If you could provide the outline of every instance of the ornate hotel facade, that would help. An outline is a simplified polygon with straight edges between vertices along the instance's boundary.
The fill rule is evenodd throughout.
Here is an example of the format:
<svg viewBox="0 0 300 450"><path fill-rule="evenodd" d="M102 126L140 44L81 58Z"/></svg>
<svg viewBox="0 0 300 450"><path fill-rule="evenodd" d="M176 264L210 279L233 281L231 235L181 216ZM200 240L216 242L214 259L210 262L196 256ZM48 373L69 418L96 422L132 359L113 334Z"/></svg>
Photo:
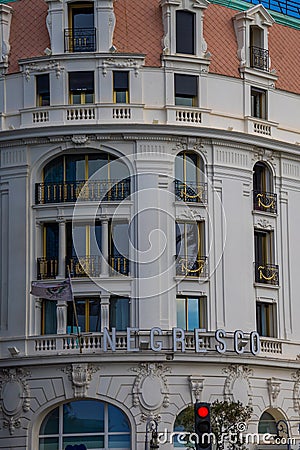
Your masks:
<svg viewBox="0 0 300 450"><path fill-rule="evenodd" d="M180 430L178 416L196 401L235 400L253 408L247 431L259 435L260 441L248 445L249 450L269 448L263 433L275 435L279 422L285 426L285 438L298 439L300 419L300 279L299 274L300 134L299 109L300 36L299 5L288 1L284 5L252 4L244 1L170 0L7 0L0 3L0 280L0 448L4 450L145 449L149 421L157 422L158 432ZM78 322L71 302L42 299L30 294L32 281L56 288L70 274ZM160 447L170 450L175 444L168 441ZM297 440L289 448L299 448Z"/></svg>

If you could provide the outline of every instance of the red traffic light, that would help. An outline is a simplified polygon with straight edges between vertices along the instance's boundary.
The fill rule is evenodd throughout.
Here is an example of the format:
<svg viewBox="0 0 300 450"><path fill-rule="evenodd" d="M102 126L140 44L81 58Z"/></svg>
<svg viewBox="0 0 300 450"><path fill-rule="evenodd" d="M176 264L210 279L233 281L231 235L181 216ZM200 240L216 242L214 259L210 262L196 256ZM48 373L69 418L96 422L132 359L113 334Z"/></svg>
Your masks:
<svg viewBox="0 0 300 450"><path fill-rule="evenodd" d="M205 418L209 415L209 411L208 407L204 406L200 406L197 410L197 415L201 418Z"/></svg>

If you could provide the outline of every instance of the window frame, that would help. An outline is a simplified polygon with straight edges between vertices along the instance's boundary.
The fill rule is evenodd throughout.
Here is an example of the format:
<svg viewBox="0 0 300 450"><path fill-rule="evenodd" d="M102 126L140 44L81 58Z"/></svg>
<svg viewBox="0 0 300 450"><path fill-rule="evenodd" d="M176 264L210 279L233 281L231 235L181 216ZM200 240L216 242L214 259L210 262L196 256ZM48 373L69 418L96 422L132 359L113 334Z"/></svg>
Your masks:
<svg viewBox="0 0 300 450"><path fill-rule="evenodd" d="M86 333L86 332L99 333L101 332L101 301L100 297L76 297L75 299L76 313L78 317L78 312L77 305L80 301L84 306L84 330L79 327L81 329L78 331ZM76 324L76 321L74 309L73 302L68 302L67 313L67 334L74 333L78 332ZM90 321L92 316L91 312L91 308L95 303L95 301L98 305L97 326L95 330L92 329Z"/></svg>
<svg viewBox="0 0 300 450"><path fill-rule="evenodd" d="M251 116L252 117L257 119L266 120L268 119L267 102L267 90L251 86L250 91Z"/></svg>
<svg viewBox="0 0 300 450"><path fill-rule="evenodd" d="M277 307L276 303L271 302L257 301L256 304L256 329L260 336L264 337L277 338Z"/></svg>
<svg viewBox="0 0 300 450"><path fill-rule="evenodd" d="M129 86L130 72L128 71L113 71L113 102L117 104L128 104L129 102L129 91L130 93ZM127 86L124 89L116 87L116 83L117 73L119 77L120 74L126 74L126 79L127 77L126 83L123 83ZM120 93L125 94L125 102L121 101L118 100L118 94Z"/></svg>
<svg viewBox="0 0 300 450"><path fill-rule="evenodd" d="M50 106L50 74L48 73L46 74L40 74L35 76L36 90L36 105L39 107L43 107ZM47 82L48 88L45 92L41 92L39 88L39 81L43 78L45 79L47 76Z"/></svg>
<svg viewBox="0 0 300 450"><path fill-rule="evenodd" d="M196 51L196 42L195 38L196 34L196 14L193 12L187 10L177 9L175 13L175 19L176 23L175 27L176 39L176 53L180 54L191 55L195 55ZM191 18L192 27L191 28L187 27L188 23L183 23L187 17ZM186 29L188 28L190 33L187 37ZM183 44L182 39L188 39L189 42L185 41ZM190 47L189 52L186 48ZM181 16L181 21L179 20L179 16Z"/></svg>
<svg viewBox="0 0 300 450"><path fill-rule="evenodd" d="M195 328L204 329L207 331L208 326L207 309L207 297L205 296L181 295L177 295L176 298L176 304L177 326L181 325L179 324L178 317L179 312L178 304L179 306L179 301L184 302L184 318L182 319L185 323L184 331L194 331L194 328L192 329L189 328L189 316L190 318L189 309L189 300L198 300L198 306L197 304L198 312L198 327Z"/></svg>
<svg viewBox="0 0 300 450"><path fill-rule="evenodd" d="M188 108L191 107L198 107L199 103L199 76L197 75L184 74L178 73L174 73L174 100L175 106L184 107ZM189 85L188 78L195 83L194 89L191 88L189 95L187 85ZM182 83L180 87L178 86Z"/></svg>
<svg viewBox="0 0 300 450"><path fill-rule="evenodd" d="M95 103L95 72L93 71L69 71L68 74L69 104L72 105L86 105L84 104L90 105ZM78 88L80 89L71 89L71 79L74 75L74 78L73 83L77 84L80 80L75 78L75 74L79 75L80 74L93 74L92 81L93 79L93 83L92 89ZM80 102L75 102L74 104L74 95L76 95L80 96ZM91 95L92 97L92 101L87 101L87 95ZM76 94L73 93L76 92Z"/></svg>

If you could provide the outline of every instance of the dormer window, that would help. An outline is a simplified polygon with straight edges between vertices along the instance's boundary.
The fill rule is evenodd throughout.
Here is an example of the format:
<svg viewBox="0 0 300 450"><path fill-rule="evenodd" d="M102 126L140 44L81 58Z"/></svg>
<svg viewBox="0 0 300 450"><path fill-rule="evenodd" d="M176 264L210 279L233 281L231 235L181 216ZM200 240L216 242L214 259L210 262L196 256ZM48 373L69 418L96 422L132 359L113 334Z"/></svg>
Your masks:
<svg viewBox="0 0 300 450"><path fill-rule="evenodd" d="M195 14L191 12L184 10L176 10L176 53L188 54L195 55Z"/></svg>
<svg viewBox="0 0 300 450"><path fill-rule="evenodd" d="M69 5L69 28L65 30L65 52L91 52L96 50L96 31L94 25L94 8L93 3L78 3Z"/></svg>
<svg viewBox="0 0 300 450"><path fill-rule="evenodd" d="M269 52L264 46L263 31L260 27L256 26L250 26L250 65L252 68L259 69L265 71L269 71Z"/></svg>

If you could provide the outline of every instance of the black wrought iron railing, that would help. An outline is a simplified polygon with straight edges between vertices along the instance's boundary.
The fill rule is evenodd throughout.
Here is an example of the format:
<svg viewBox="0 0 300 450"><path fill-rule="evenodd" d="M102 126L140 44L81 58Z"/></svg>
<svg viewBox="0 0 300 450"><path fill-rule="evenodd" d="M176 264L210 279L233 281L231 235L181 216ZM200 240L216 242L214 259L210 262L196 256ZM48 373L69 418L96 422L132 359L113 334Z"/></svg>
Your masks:
<svg viewBox="0 0 300 450"><path fill-rule="evenodd" d="M277 195L274 193L257 191L253 191L253 209L257 211L262 211L271 213L276 214L277 212Z"/></svg>
<svg viewBox="0 0 300 450"><path fill-rule="evenodd" d="M129 261L126 257L122 256L109 256L109 263L111 267L111 275L117 275L118 273L124 275L128 275L129 273Z"/></svg>
<svg viewBox="0 0 300 450"><path fill-rule="evenodd" d="M42 257L37 259L37 278L38 280L49 279L55 279L58 274L58 259L56 258L46 258Z"/></svg>
<svg viewBox="0 0 300 450"><path fill-rule="evenodd" d="M254 46L250 46L250 56L251 60L250 63L251 67L265 71L269 71L269 51L266 49Z"/></svg>
<svg viewBox="0 0 300 450"><path fill-rule="evenodd" d="M92 52L96 51L96 28L69 28L64 30L64 48L65 52Z"/></svg>
<svg viewBox="0 0 300 450"><path fill-rule="evenodd" d="M78 198L84 201L121 201L127 198L130 194L130 179L125 179L121 181L117 180L89 181L78 181L66 183L36 183L35 190L35 200L36 204L58 203L71 202L76 202Z"/></svg>
<svg viewBox="0 0 300 450"><path fill-rule="evenodd" d="M176 256L176 275L181 276L202 277L206 277L208 274L208 258L205 256L198 257L192 256Z"/></svg>
<svg viewBox="0 0 300 450"><path fill-rule="evenodd" d="M79 256L77 257L66 257L66 272L70 271L70 276L75 278L92 276L93 277L99 277L101 273L101 256Z"/></svg>
<svg viewBox="0 0 300 450"><path fill-rule="evenodd" d="M196 183L190 182L186 183L179 180L175 180L175 195L185 202L190 202L207 203L207 183Z"/></svg>
<svg viewBox="0 0 300 450"><path fill-rule="evenodd" d="M277 265L270 264L259 262L255 262L255 282L260 283L278 286L279 284L279 266Z"/></svg>

